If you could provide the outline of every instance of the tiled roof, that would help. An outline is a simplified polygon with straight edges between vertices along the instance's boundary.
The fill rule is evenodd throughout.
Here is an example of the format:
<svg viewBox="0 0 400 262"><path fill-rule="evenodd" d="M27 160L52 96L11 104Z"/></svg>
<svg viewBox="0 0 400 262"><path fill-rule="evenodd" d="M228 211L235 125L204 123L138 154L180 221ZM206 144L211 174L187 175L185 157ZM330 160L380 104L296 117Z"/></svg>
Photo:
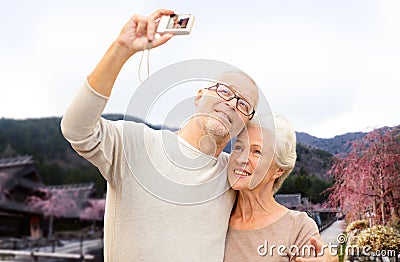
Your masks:
<svg viewBox="0 0 400 262"><path fill-rule="evenodd" d="M282 205L283 205L288 208L291 208L295 207L300 206L302 205L301 198L301 194L276 194L275 196L275 200Z"/></svg>
<svg viewBox="0 0 400 262"><path fill-rule="evenodd" d="M59 190L76 191L82 191L93 190L94 188L94 183L82 183L80 184L75 184L57 185L52 185L46 186L47 189L52 190Z"/></svg>
<svg viewBox="0 0 400 262"><path fill-rule="evenodd" d="M0 209L0 215L7 213L42 213L41 209L30 207L27 201L33 197L38 197L44 201L49 201L41 194L49 193L49 197L54 196L50 201L56 201L55 205L62 205L64 198L69 203L73 202L73 207L65 211L62 217L79 218L81 212L92 204L88 199L93 196L95 189L94 183L62 185L54 185L48 186L43 183L35 166L31 156L19 156L12 158L6 158L0 159ZM62 201L60 201L57 197L61 197Z"/></svg>
<svg viewBox="0 0 400 262"><path fill-rule="evenodd" d="M16 156L18 157L4 158L0 158L0 168L15 166L30 164L32 164L34 163L32 159L34 157L30 156Z"/></svg>

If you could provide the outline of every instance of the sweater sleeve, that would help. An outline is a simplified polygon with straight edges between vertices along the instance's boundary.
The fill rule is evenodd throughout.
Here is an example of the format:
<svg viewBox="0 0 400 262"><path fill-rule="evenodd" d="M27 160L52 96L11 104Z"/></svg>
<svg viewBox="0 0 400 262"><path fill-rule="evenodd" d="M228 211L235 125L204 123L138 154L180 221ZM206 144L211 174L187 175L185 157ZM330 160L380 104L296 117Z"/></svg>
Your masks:
<svg viewBox="0 0 400 262"><path fill-rule="evenodd" d="M312 236L320 238L319 231L317 226L314 220L308 216L305 212L298 212L298 218L294 221L296 221L295 226L295 230L298 232L297 235L294 235L295 238L293 243L298 249L300 257L307 257L315 255L315 248L311 244L310 239ZM291 257L291 261L295 261L294 260L296 256Z"/></svg>
<svg viewBox="0 0 400 262"><path fill-rule="evenodd" d="M79 90L66 111L61 122L61 128L63 135L77 153L96 166L100 171L104 178L108 181L111 186L115 185L117 178L113 174L118 173L116 169L122 165L115 161L121 161L122 149L122 125L115 122L102 119L101 115L109 98L99 94L91 88L86 80Z"/></svg>

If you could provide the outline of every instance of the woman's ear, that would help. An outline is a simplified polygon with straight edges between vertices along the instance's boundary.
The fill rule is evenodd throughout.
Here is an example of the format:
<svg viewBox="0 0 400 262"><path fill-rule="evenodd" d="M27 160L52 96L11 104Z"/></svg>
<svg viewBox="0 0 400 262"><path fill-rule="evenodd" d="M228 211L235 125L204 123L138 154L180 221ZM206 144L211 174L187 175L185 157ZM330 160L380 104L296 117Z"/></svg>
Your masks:
<svg viewBox="0 0 400 262"><path fill-rule="evenodd" d="M199 89L196 96L194 100L194 105L197 107L199 104L199 102L203 96L204 90L205 89Z"/></svg>
<svg viewBox="0 0 400 262"><path fill-rule="evenodd" d="M281 167L277 167L276 171L274 175L274 179L276 179L283 175L285 171L285 169Z"/></svg>

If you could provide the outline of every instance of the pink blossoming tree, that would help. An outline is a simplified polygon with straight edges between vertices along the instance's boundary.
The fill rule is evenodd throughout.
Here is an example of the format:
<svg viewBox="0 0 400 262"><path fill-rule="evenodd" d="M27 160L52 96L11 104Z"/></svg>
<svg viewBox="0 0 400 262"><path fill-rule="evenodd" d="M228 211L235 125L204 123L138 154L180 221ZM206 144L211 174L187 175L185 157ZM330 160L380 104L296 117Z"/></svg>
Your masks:
<svg viewBox="0 0 400 262"><path fill-rule="evenodd" d="M336 183L330 188L329 205L341 208L346 215L347 220L351 222L355 220L367 217L374 223L383 224L387 224L390 218L399 217L400 207L400 132L399 128L391 128L387 129L378 129L368 133L364 138L352 143L352 151L346 155L343 154L335 156L333 166L330 172Z"/></svg>
<svg viewBox="0 0 400 262"><path fill-rule="evenodd" d="M28 207L29 205L30 210L40 212L44 214L44 216L49 218L49 231L48 236L51 237L53 233L53 222L54 218L65 216L78 208L76 200L79 196L73 192L67 191L60 189L56 189L40 188L37 195L31 196L27 199Z"/></svg>
<svg viewBox="0 0 400 262"><path fill-rule="evenodd" d="M97 220L98 221L103 219L105 210L105 199L92 199L88 201L88 207L83 210L80 214L80 219L83 220L89 220L93 221Z"/></svg>

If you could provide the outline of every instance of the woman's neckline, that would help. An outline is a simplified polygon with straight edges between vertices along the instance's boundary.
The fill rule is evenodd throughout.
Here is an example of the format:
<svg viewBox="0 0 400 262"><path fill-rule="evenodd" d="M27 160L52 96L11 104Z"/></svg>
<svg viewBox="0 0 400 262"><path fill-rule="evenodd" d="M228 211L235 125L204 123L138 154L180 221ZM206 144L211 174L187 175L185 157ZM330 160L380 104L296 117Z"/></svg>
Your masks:
<svg viewBox="0 0 400 262"><path fill-rule="evenodd" d="M276 220L269 224L260 228L254 229L246 229L240 230L242 229L237 229L229 225L229 230L235 231L246 232L252 232L265 229L272 226L277 223L279 222L287 216L293 211L289 209L279 217Z"/></svg>

